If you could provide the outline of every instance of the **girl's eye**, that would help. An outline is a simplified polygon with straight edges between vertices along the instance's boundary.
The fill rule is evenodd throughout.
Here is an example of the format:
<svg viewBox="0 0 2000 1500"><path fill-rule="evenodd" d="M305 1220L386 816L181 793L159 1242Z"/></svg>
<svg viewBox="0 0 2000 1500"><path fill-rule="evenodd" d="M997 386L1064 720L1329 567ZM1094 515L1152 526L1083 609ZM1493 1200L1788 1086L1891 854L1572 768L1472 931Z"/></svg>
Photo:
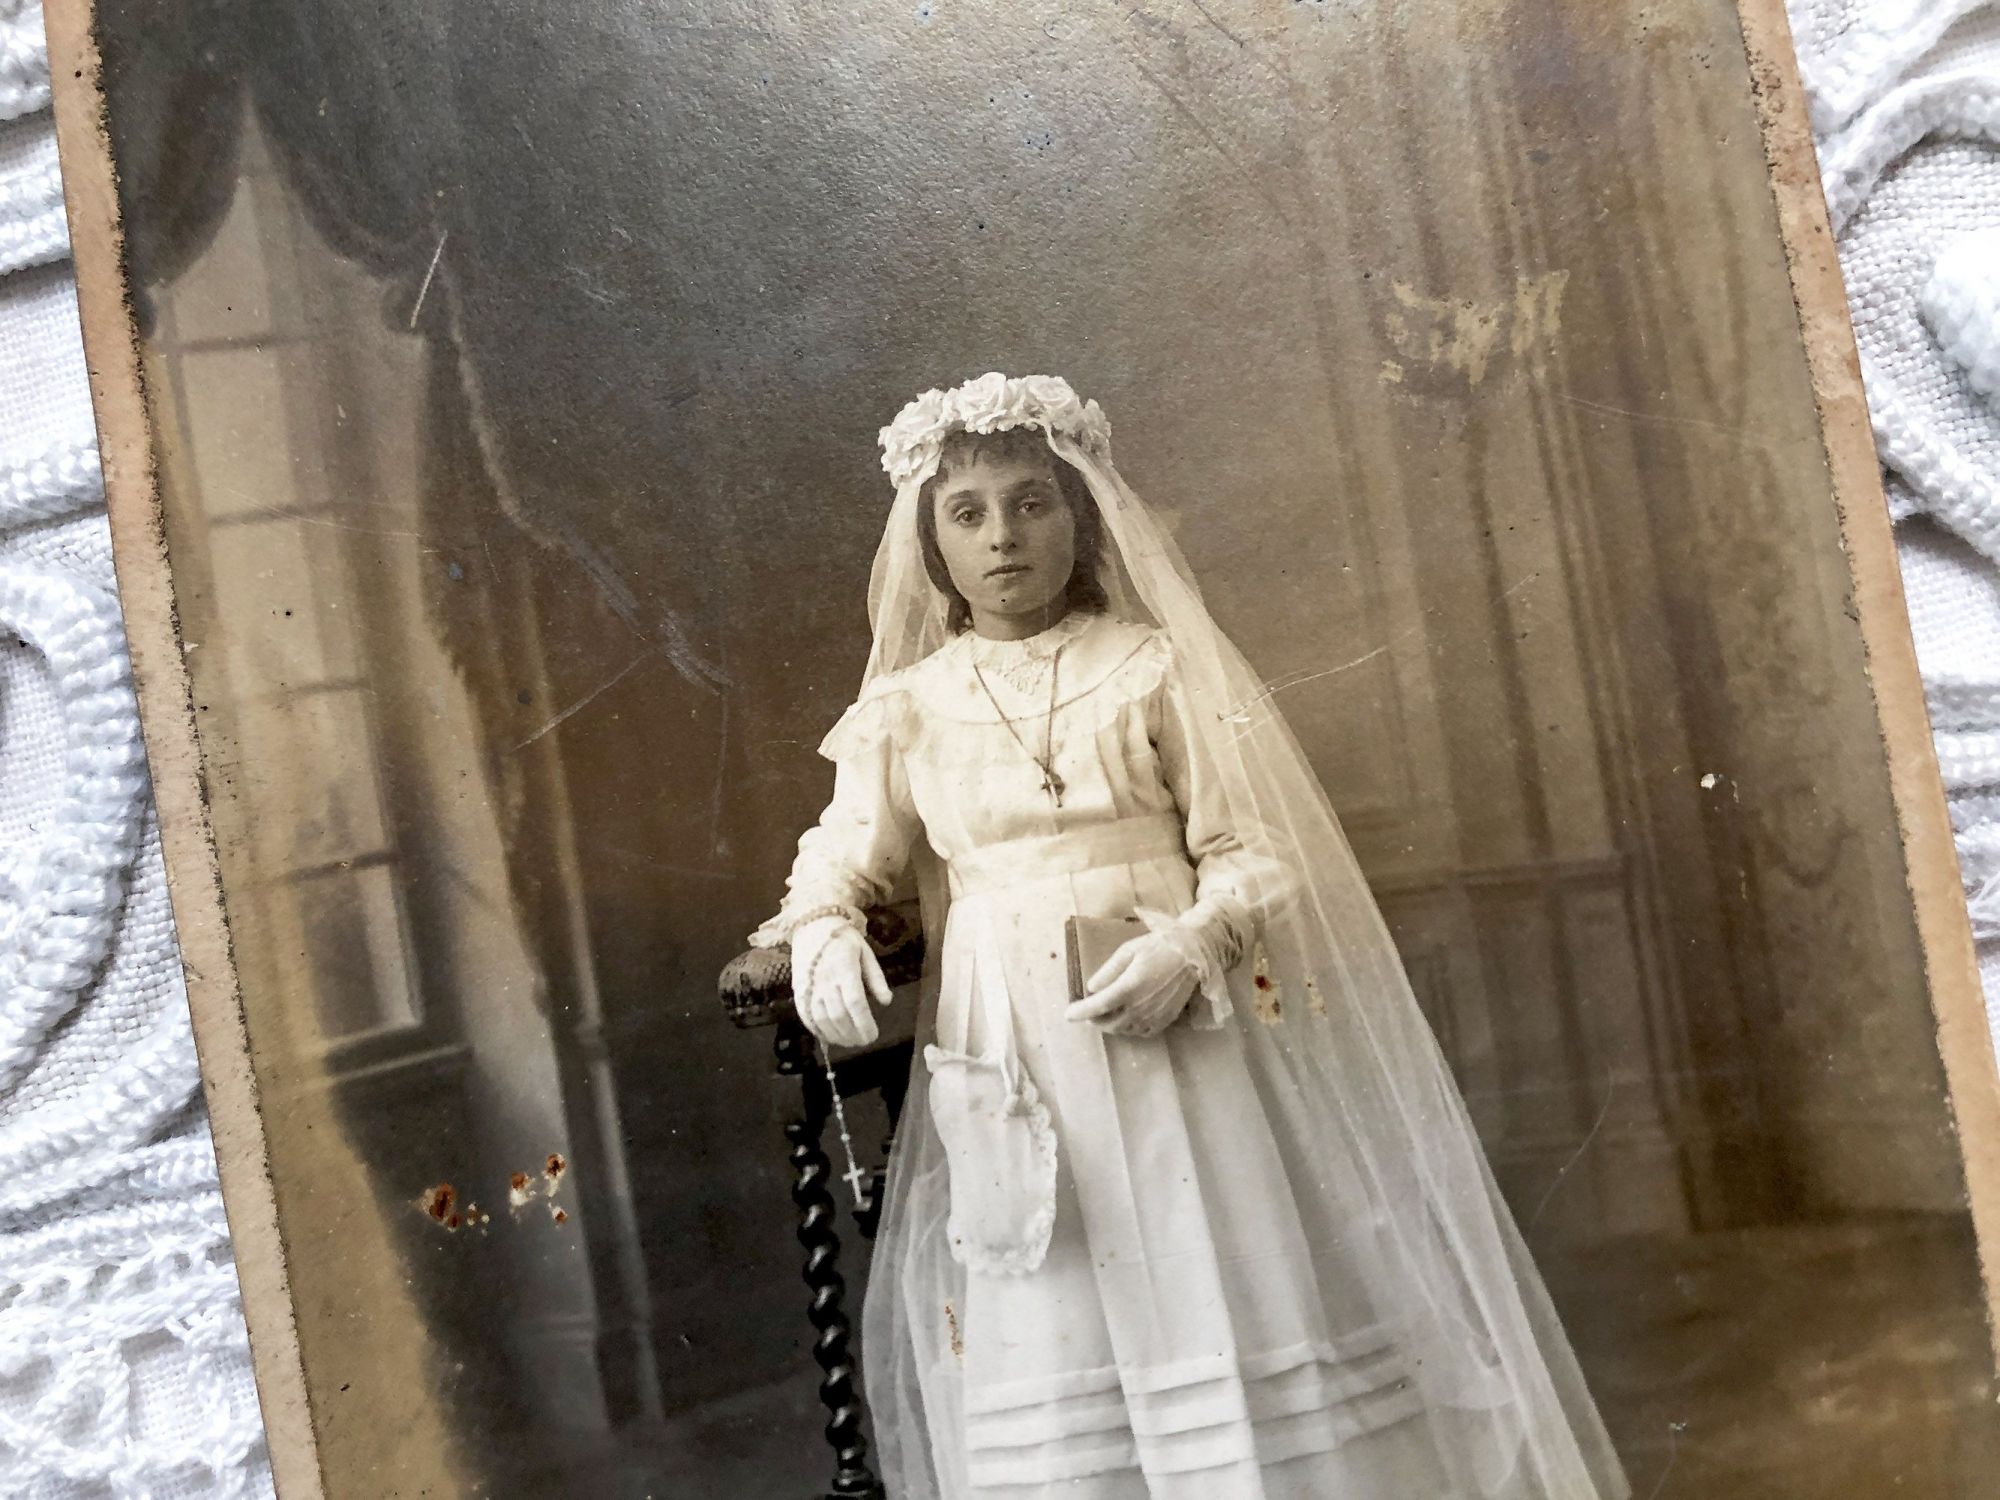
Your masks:
<svg viewBox="0 0 2000 1500"><path fill-rule="evenodd" d="M1038 498L1030 497L1022 500L1019 504L1019 512L1023 515L1031 516L1041 514L1046 508L1046 502Z"/></svg>
<svg viewBox="0 0 2000 1500"><path fill-rule="evenodd" d="M978 524L980 519L980 514L976 509L965 507L952 511L951 518L954 524L961 526L974 526Z"/></svg>

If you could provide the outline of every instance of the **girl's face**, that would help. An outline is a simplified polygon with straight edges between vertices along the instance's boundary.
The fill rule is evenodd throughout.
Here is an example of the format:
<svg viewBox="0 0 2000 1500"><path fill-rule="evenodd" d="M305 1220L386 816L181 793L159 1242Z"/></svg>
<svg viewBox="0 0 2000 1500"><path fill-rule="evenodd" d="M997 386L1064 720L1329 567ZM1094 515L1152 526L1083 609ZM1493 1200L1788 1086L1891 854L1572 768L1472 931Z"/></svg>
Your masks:
<svg viewBox="0 0 2000 1500"><path fill-rule="evenodd" d="M1058 486L1051 459L1033 460L979 456L971 464L949 471L936 488L935 517L938 546L953 584L969 605L974 629L983 635L1014 639L1035 633L1059 619L1075 563L1076 524Z"/></svg>

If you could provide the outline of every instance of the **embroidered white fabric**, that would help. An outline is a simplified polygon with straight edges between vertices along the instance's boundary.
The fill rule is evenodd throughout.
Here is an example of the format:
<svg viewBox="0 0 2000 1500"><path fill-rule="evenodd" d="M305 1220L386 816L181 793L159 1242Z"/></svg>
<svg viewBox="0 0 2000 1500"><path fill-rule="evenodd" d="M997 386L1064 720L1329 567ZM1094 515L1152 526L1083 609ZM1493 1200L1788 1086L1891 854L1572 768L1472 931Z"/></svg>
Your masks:
<svg viewBox="0 0 2000 1500"><path fill-rule="evenodd" d="M40 6L0 2L0 1494L48 1500L149 1500L268 1496L271 1490L235 1275L209 1141L115 593L51 124Z"/></svg>
<svg viewBox="0 0 2000 1500"><path fill-rule="evenodd" d="M0 1492L45 1500L271 1494L164 897L157 839L138 801L137 736L110 596L112 581L54 165L40 5L0 0L0 851L0 1184ZM1994 260L1960 241L2000 223L1993 99L2000 74L2000 6L1968 0L1791 0L1793 25L1841 223L1842 255L1896 513L1908 595L1969 887L1974 890L1989 1003L2000 1026L2000 530L1995 496L2000 417L1974 380L1996 355L1974 324L1979 299L1992 308ZM1957 260L1974 278L1941 287ZM25 945L35 924L42 954L30 965Z"/></svg>

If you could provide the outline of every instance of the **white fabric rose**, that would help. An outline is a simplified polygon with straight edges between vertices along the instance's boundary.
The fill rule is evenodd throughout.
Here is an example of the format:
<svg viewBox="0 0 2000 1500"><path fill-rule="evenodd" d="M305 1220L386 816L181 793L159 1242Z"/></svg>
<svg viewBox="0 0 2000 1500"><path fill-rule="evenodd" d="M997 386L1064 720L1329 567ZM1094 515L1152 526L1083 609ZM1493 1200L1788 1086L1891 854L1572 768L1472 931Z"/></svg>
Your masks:
<svg viewBox="0 0 2000 1500"><path fill-rule="evenodd" d="M1022 397L1021 408L1047 429L1066 432L1074 430L1084 418L1083 402L1065 379L1047 375L1022 376L1017 383Z"/></svg>
<svg viewBox="0 0 2000 1500"><path fill-rule="evenodd" d="M939 458L943 436L949 429L951 419L945 392L936 389L925 392L904 406L890 425L880 430L879 438L883 451L883 467L898 486L935 466Z"/></svg>
<svg viewBox="0 0 2000 1500"><path fill-rule="evenodd" d="M960 426L968 432L984 433L1019 424L1013 420L1019 393L1006 376L998 372L990 372L961 386L949 396L950 406Z"/></svg>
<svg viewBox="0 0 2000 1500"><path fill-rule="evenodd" d="M1073 437L1085 450L1101 460L1108 462L1110 458L1111 430L1108 417L1095 399L1084 403L1082 414Z"/></svg>

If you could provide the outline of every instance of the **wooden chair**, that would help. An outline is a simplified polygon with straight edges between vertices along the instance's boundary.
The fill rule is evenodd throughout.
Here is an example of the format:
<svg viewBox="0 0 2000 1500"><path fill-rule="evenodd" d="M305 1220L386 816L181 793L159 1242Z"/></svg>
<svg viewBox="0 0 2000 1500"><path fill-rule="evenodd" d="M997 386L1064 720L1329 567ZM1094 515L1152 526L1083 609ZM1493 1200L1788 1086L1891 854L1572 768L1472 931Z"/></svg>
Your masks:
<svg viewBox="0 0 2000 1500"><path fill-rule="evenodd" d="M901 998L883 1014L883 1034L872 1047L837 1059L830 1082L818 1045L799 1020L793 1006L789 949L751 949L730 962L719 977L720 996L727 1016L739 1029L774 1027L775 1071L780 1078L798 1081L799 1109L783 1128L793 1175L791 1195L798 1214L797 1235L805 1254L803 1276L810 1293L807 1315L816 1332L813 1354L823 1373L818 1394L829 1415L824 1435L833 1451L836 1469L825 1500L880 1500L885 1493L869 1462L864 1405L856 1387L845 1282L840 1273L832 1167L821 1140L833 1110L835 1089L843 1100L874 1090L882 1093L891 1127L882 1164L867 1172L854 1217L862 1237L872 1242L882 1209L887 1157L900 1115L913 1056L914 1008ZM921 975L924 945L918 905L911 902L868 911L868 937L892 986L912 985Z"/></svg>

